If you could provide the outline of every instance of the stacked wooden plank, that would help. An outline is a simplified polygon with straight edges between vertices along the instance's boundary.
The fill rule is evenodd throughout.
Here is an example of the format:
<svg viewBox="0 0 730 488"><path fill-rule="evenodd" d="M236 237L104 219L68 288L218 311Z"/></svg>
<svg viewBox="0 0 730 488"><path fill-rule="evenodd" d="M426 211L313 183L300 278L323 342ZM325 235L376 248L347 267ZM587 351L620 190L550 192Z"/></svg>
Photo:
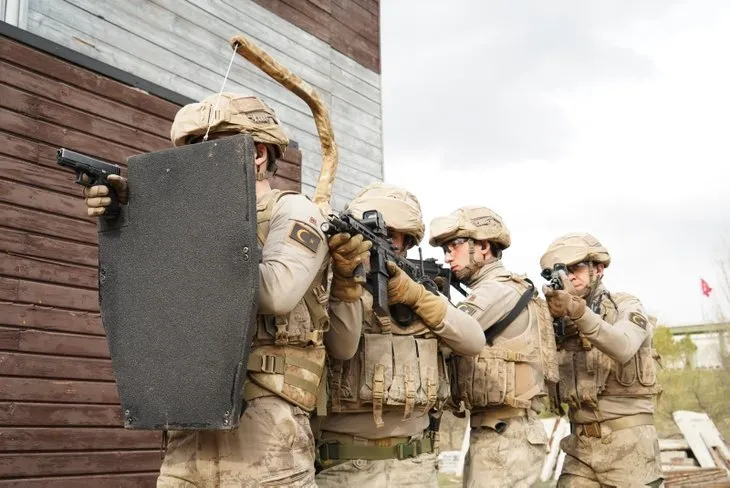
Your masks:
<svg viewBox="0 0 730 488"><path fill-rule="evenodd" d="M693 488L697 487L712 488L730 487L730 480L728 480L727 474L722 468L699 468L691 471L683 470L665 472L665 486L668 488Z"/></svg>
<svg viewBox="0 0 730 488"><path fill-rule="evenodd" d="M730 451L720 436L719 432L707 414L697 412L675 411L673 417L684 437L683 439L669 439L660 441L660 448L667 487L717 487L721 486L730 487Z"/></svg>

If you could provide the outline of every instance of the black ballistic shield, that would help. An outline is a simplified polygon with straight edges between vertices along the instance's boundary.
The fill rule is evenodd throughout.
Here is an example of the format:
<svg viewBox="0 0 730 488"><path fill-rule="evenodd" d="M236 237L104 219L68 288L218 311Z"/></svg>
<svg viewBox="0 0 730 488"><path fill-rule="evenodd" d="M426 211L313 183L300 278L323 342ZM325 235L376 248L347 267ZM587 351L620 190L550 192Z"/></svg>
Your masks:
<svg viewBox="0 0 730 488"><path fill-rule="evenodd" d="M242 391L251 341L256 324L259 252L256 235L256 209L253 141L249 136L242 135L130 157L128 162L129 202L115 220L99 219L99 288L101 315L106 332L126 428L159 430L176 429L230 429L238 426L242 408Z"/></svg>

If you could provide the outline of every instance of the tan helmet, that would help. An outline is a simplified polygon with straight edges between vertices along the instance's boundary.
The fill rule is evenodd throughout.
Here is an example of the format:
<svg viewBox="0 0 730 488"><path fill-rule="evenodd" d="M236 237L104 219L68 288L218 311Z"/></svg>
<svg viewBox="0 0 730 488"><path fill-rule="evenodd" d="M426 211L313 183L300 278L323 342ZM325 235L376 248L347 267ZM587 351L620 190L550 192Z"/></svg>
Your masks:
<svg viewBox="0 0 730 488"><path fill-rule="evenodd" d="M552 242L545 253L540 260L541 269L552 269L555 264L561 263L567 266L582 262L591 262L603 264L607 268L610 263L610 255L604 246L593 236L587 233L571 233L562 236Z"/></svg>
<svg viewBox="0 0 730 488"><path fill-rule="evenodd" d="M486 240L501 245L503 250L511 245L510 233L500 216L488 208L479 206L469 206L457 209L448 216L435 218L430 224L430 236L429 243L433 246L440 246L447 242L460 237L472 239L478 241Z"/></svg>
<svg viewBox="0 0 730 488"><path fill-rule="evenodd" d="M415 195L400 187L384 183L375 183L363 188L345 208L344 211L351 213L357 218L362 218L362 214L369 210L378 210L383 216L387 227L411 236L415 239L417 245L423 238L425 229L420 204Z"/></svg>
<svg viewBox="0 0 730 488"><path fill-rule="evenodd" d="M289 143L289 139L282 129L273 109L267 106L263 101L256 97L227 92L222 92L220 96L216 94L208 96L200 102L186 105L177 112L171 128L171 140L176 147L186 144L191 138L204 135L210 123L210 133L229 131L250 134L256 142L273 145L276 159L281 158Z"/></svg>

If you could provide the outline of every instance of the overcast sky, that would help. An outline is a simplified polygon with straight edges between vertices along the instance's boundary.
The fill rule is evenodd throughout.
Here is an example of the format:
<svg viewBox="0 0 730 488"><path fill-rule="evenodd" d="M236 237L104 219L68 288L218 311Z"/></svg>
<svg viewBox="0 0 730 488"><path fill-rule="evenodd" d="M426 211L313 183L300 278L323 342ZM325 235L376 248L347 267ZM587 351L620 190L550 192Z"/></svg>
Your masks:
<svg viewBox="0 0 730 488"><path fill-rule="evenodd" d="M504 263L515 272L526 272L539 283L539 258L553 239L567 232L590 231L608 248L613 260L605 279L610 290L634 293L662 323L674 325L703 322L713 304L700 293L700 276L720 290L716 261L724 255L729 260L730 224L729 164L730 160L730 3L726 0L669 1L527 0L513 2L477 0L388 0L381 3L382 86L385 180L408 188L420 198L427 222L462 205L486 205L502 215L512 234L512 247L505 252ZM424 253L443 259L442 252L424 243Z"/></svg>

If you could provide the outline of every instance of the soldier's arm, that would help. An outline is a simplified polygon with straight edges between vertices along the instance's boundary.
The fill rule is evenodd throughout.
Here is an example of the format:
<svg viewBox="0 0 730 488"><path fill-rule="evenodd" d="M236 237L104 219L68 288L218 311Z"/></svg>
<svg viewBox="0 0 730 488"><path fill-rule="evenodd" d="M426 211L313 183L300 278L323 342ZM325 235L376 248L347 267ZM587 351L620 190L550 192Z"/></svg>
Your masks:
<svg viewBox="0 0 730 488"><path fill-rule="evenodd" d="M481 327L479 323L475 318L461 310L451 305L445 297L442 297L447 303L446 313L441 323L432 329L443 341L447 345L457 354L463 356L473 356L479 354L486 344L484 335Z"/></svg>
<svg viewBox="0 0 730 488"><path fill-rule="evenodd" d="M397 304L403 304L411 308L424 324L442 339L446 344L459 354L467 356L478 354L486 342L478 323L468 315L453 307L446 297L442 295L436 295L426 290L424 285L417 283L393 262L388 262L388 270L390 277L388 281L388 301L390 305Z"/></svg>
<svg viewBox="0 0 730 488"><path fill-rule="evenodd" d="M616 323L612 325L603 320L599 315L587 308L582 316L574 322L577 327L596 348L622 364L630 360L636 353L647 336L648 317L638 299L631 297L621 302Z"/></svg>
<svg viewBox="0 0 730 488"><path fill-rule="evenodd" d="M331 297L329 302L330 320L330 329L324 334L324 343L328 353L336 359L345 360L351 359L356 353L358 346L362 329L363 315L363 310L362 301L359 299L353 302L347 302Z"/></svg>
<svg viewBox="0 0 730 488"><path fill-rule="evenodd" d="M259 314L282 315L291 312L309 288L318 272L323 266L328 250L326 240L320 229L324 219L318 208L303 195L287 195L279 199L272 213L269 232L263 247L262 261L259 265L260 280L259 291Z"/></svg>

